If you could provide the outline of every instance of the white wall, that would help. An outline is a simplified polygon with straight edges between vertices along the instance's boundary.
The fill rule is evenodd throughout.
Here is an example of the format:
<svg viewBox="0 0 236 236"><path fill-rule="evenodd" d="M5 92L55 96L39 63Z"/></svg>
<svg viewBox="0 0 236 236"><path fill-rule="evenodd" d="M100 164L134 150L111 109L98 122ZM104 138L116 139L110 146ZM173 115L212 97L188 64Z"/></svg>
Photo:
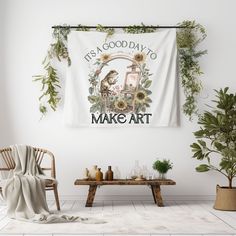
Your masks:
<svg viewBox="0 0 236 236"><path fill-rule="evenodd" d="M207 28L208 36L201 48L208 48L209 54L200 61L205 74L202 78L204 88L201 104L207 103L213 96L212 89L228 86L235 92L236 86L235 80L236 30L235 26L236 18L236 1L232 0L132 0L121 0L117 1L105 0L20 0L0 0L1 27L0 36L0 63L0 147L16 143L23 143L46 148L55 153L57 162L57 172L60 185L60 194L64 195L85 194L87 190L86 186L79 189L73 186L74 179L81 175L83 169L95 163L104 168L109 165L118 165L124 175L130 170L136 159L150 167L155 158L159 157L170 158L174 164L174 168L168 176L176 180L177 186L163 188L166 195L214 195L216 183L225 184L225 179L217 174L212 173L200 174L194 171L197 161L191 159L191 151L189 146L194 139L192 133L198 126L195 120L192 124L181 114L181 126L177 128L158 128L152 129L140 128L110 129L88 128L72 129L64 127L62 123L62 110L55 113L51 113L43 120L39 122L38 102L39 86L32 82L32 75L41 73L41 63L51 39L51 26L57 24L78 24L129 25L143 23L148 24L173 25L187 19L202 23ZM149 194L149 189L143 188L107 188L100 189L99 194Z"/></svg>

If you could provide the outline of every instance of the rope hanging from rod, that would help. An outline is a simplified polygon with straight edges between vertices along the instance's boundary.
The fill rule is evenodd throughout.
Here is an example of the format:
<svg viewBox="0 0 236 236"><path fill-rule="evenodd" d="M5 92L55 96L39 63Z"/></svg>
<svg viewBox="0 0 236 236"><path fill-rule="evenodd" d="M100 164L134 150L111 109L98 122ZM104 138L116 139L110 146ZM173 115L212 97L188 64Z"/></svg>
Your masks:
<svg viewBox="0 0 236 236"><path fill-rule="evenodd" d="M97 26L91 26L79 25L77 26L71 25L72 26L68 25L69 26L64 25L56 25L52 26L53 29L58 28L68 28L73 29L82 28L95 29L99 27ZM154 29L163 28L192 28L194 27L178 26L154 26L138 25L134 25L134 27L139 28L156 28ZM108 28L106 29L113 28L121 29L124 28L128 28L133 27L132 25L130 26L102 26L102 28Z"/></svg>

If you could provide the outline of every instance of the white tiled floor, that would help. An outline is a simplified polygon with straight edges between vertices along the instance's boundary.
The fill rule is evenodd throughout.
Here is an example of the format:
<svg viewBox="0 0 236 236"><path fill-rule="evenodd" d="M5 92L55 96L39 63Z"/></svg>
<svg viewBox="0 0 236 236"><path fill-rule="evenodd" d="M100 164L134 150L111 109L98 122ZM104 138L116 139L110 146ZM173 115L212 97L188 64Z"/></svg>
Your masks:
<svg viewBox="0 0 236 236"><path fill-rule="evenodd" d="M94 203L94 207L90 208L84 208L84 201L74 201L68 200L66 201L61 201L61 208L66 211L67 210L80 209L80 208L84 210L100 212L110 210L114 211L130 208L128 209L132 211L147 210L151 208L156 207L151 201L137 201L139 200L131 201L133 200L127 201L97 201ZM226 224L236 231L236 212L217 211L212 208L213 202L211 201L181 201L165 201L166 208L165 209L166 211L193 210L206 210L221 220L225 224ZM0 202L0 231L9 221L6 215L6 208L5 204ZM41 236L66 236L71 235L76 236L82 236L82 234L41 234L40 232L33 234L14 234L16 236L30 236L34 235ZM57 209L54 201L49 201L48 204L51 210ZM173 234L168 234L168 236L176 236ZM14 235L12 234L3 234L9 236ZM111 236L110 234L105 236ZM146 234L145 236L149 235L150 234ZM93 236L91 235L85 235L88 236ZM195 236L197 234L192 234ZM115 236L120 236L119 234Z"/></svg>

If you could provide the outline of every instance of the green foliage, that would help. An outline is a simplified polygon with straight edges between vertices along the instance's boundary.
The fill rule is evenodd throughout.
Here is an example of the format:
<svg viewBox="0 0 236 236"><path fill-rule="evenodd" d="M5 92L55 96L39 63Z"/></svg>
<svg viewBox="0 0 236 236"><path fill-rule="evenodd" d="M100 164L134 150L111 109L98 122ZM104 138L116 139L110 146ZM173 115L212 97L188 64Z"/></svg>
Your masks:
<svg viewBox="0 0 236 236"><path fill-rule="evenodd" d="M41 89L42 93L43 94L39 97L40 105L39 109L43 116L44 115L45 115L47 111L47 107L44 105L46 99L46 103L55 111L60 100L60 97L58 96L59 92L58 93L57 89L60 88L59 78L57 76L56 70L52 67L50 63L47 63L44 67L46 73L43 75L38 75L34 76L34 81L40 81L42 85Z"/></svg>
<svg viewBox="0 0 236 236"><path fill-rule="evenodd" d="M76 29L76 31L89 31L89 28L80 24L79 24Z"/></svg>
<svg viewBox="0 0 236 236"><path fill-rule="evenodd" d="M106 41L108 37L110 37L115 33L115 29L113 28L109 28L105 27L100 24L98 24L96 28L96 31L101 32L107 33L107 35L105 41Z"/></svg>
<svg viewBox="0 0 236 236"><path fill-rule="evenodd" d="M183 106L183 110L184 114L188 116L191 121L194 115L198 113L197 104L197 97L200 92L202 87L200 82L198 78L202 73L199 62L200 57L207 53L207 50L202 51L197 49L200 43L205 39L206 35L205 29L199 24L195 23L195 21L185 21L179 24L179 26L184 27L177 30L177 41L179 56L179 66L180 70L181 82L185 95L185 102ZM71 64L71 60L68 53L67 44L67 37L70 32L70 28L65 25L64 27L56 27L53 32L53 38L54 42L51 44L46 56L43 62L44 68L48 63L52 64L51 62L53 58L57 58L61 62L62 60L66 60L69 67ZM135 34L142 33L149 33L157 31L158 29L154 27L148 27L142 23L141 25L133 25L123 29L124 33L131 33ZM106 39L112 36L115 32L115 28L106 28L100 24L96 26L96 31L101 32L107 33ZM79 31L90 31L87 27L82 25L78 25L78 27L74 30ZM151 81L146 81L143 87L145 88L148 95L151 93L147 90L151 84ZM40 112L45 115L48 109L47 110L46 106L40 107ZM143 79L149 75L147 70L143 75ZM90 89L90 94L92 94L93 86ZM47 71L46 73L43 76L47 75ZM96 106L96 110L97 108L100 106ZM149 105L147 102L147 106Z"/></svg>
<svg viewBox="0 0 236 236"><path fill-rule="evenodd" d="M205 164L203 164L199 165L197 168L196 166L196 171L201 172L206 172L210 170L210 169L209 165Z"/></svg>
<svg viewBox="0 0 236 236"><path fill-rule="evenodd" d="M185 98L186 96L185 102L183 106L183 111L188 117L189 115L190 121L193 117L193 115L198 113L197 104L197 97L200 92L202 88L201 83L198 78L202 73L199 62L199 58L207 53L207 50L202 51L197 49L197 47L206 37L206 32L203 26L199 24L195 23L195 21L185 21L178 25L182 27L177 32L177 43L179 55L179 67L181 79L182 87L184 88Z"/></svg>
<svg viewBox="0 0 236 236"><path fill-rule="evenodd" d="M217 105L214 107L210 107L212 111L205 111L203 115L200 117L198 122L201 126L199 130L194 133L195 137L198 141L191 145L192 151L194 153L193 157L199 160L206 160L208 164L202 164L195 169L200 172L211 170L215 170L219 172L224 175L228 179L230 189L232 186L232 181L236 174L236 95L228 92L228 87L225 88L218 90L220 91L215 90L216 94L216 100L212 101ZM218 158L219 166L212 165L212 159L215 159Z"/></svg>
<svg viewBox="0 0 236 236"><path fill-rule="evenodd" d="M42 86L41 91L43 91L42 95L39 98L40 103L39 108L40 113L44 116L48 112L47 103L54 112L56 110L59 103L61 99L57 90L60 86L60 82L55 68L52 66L52 62L53 58L57 58L61 62L62 60L66 60L69 67L71 65L71 61L68 53L67 44L67 37L70 32L70 28L65 26L64 28L55 28L53 32L53 38L54 42L51 44L46 56L42 63L44 71L44 74L35 76L32 77L36 78L33 81L41 82ZM42 101L44 98L44 102Z"/></svg>
<svg viewBox="0 0 236 236"><path fill-rule="evenodd" d="M53 32L53 38L55 42L51 44L51 48L49 49L49 53L51 58L55 57L60 61L64 59L65 61L66 59L69 67L71 64L71 60L68 53L67 44L67 37L70 32L70 28L65 26L64 28L55 28Z"/></svg>
<svg viewBox="0 0 236 236"><path fill-rule="evenodd" d="M158 171L159 173L164 174L168 172L168 170L172 169L173 168L173 164L170 161L170 160L163 159L163 161L159 160L156 160L153 164L153 169Z"/></svg>
<svg viewBox="0 0 236 236"><path fill-rule="evenodd" d="M136 25L128 26L127 28L123 28L123 31L126 33L138 34L141 33L148 33L155 32L156 30L156 29L153 25L153 29L151 25L151 27L148 27L142 23L140 24L142 25Z"/></svg>

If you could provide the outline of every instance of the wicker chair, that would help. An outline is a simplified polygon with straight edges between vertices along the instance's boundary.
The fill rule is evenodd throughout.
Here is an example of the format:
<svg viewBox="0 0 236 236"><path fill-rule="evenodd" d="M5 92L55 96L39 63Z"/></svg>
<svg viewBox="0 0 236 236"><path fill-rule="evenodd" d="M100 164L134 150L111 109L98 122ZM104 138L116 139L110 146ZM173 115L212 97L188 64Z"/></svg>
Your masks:
<svg viewBox="0 0 236 236"><path fill-rule="evenodd" d="M45 173L50 171L50 176L56 180L50 180L46 182L46 186L45 189L46 191L51 190L55 191L54 192L55 200L56 202L57 210L60 210L60 205L57 187L56 177L55 164L55 159L53 154L47 150L39 148L34 148L36 161L37 163ZM15 164L12 156L12 152L11 148L2 148L4 149L0 149L0 156L1 160L0 165L4 166L0 166L0 171L9 171L15 168ZM0 186L0 191L2 190Z"/></svg>

